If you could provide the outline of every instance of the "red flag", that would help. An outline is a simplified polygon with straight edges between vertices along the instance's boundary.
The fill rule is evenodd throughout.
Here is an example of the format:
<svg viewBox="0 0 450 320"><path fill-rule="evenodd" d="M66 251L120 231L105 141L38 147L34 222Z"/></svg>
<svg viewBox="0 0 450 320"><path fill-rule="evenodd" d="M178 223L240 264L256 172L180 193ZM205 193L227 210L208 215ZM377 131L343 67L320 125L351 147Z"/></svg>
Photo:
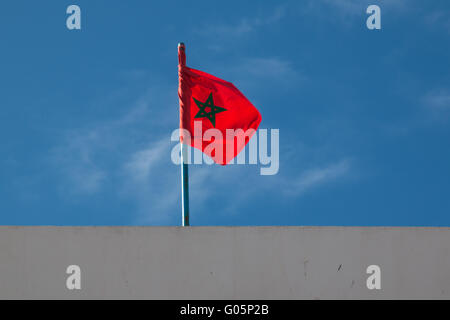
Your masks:
<svg viewBox="0 0 450 320"><path fill-rule="evenodd" d="M233 84L201 71L189 68L185 64L186 60L184 44L180 44L178 48L179 66L179 87L178 91L180 104L180 128L188 131L191 137L190 141L181 137L182 142L200 150L212 158L216 163L225 165L240 153L256 131L261 121L261 116L259 112L251 103ZM209 134L202 136L208 130Z"/></svg>

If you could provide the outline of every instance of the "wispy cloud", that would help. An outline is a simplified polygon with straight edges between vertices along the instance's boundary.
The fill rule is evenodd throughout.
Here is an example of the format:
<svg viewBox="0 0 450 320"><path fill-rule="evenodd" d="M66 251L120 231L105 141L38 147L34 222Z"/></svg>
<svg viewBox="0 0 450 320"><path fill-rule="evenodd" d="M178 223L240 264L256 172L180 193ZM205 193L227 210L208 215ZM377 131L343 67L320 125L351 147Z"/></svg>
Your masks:
<svg viewBox="0 0 450 320"><path fill-rule="evenodd" d="M450 89L440 88L438 89L434 89L427 92L414 94L410 99L410 94L407 95L409 104L413 107L411 113L405 115L400 119L390 123L383 123L381 127L383 132L391 136L405 136L413 134L419 129L428 129L438 124L446 125L450 117ZM407 89L411 92L414 90Z"/></svg>
<svg viewBox="0 0 450 320"><path fill-rule="evenodd" d="M322 0L320 1L314 1L315 3L319 2L323 2L324 5L326 5L330 6L341 14L354 16L366 11L365 10L368 6L364 7L364 6L360 0L334 0L336 1L330 0Z"/></svg>
<svg viewBox="0 0 450 320"><path fill-rule="evenodd" d="M95 160L93 159L95 151L92 146L99 145L101 135L96 131L90 131L83 135L75 133L70 133L67 138L66 144L57 147L52 150L50 154L49 159L52 164L67 181L66 187L62 188L64 193L75 194L94 194L99 190L107 178L107 172L96 164Z"/></svg>
<svg viewBox="0 0 450 320"><path fill-rule="evenodd" d="M424 102L426 106L430 108L434 111L446 111L450 110L450 90L441 89L440 90L436 90L432 92L431 92L424 97Z"/></svg>
<svg viewBox="0 0 450 320"><path fill-rule="evenodd" d="M377 0L376 2L369 0L310 0L310 4L312 2L329 6L338 10L342 13L350 15L360 15L361 13L365 14L368 6L373 4L382 7L380 8L399 9L404 9L413 1L409 0Z"/></svg>
<svg viewBox="0 0 450 320"><path fill-rule="evenodd" d="M207 25L202 26L202 28L194 30L195 32L203 35L221 37L225 37L230 38L239 37L253 32L259 28L268 25L275 23L279 21L285 16L286 12L286 6L279 6L274 8L272 12L268 14L261 14L258 16L248 17L244 17L232 23L219 23L216 21L206 21Z"/></svg>
<svg viewBox="0 0 450 320"><path fill-rule="evenodd" d="M350 174L351 165L351 161L348 159L343 159L338 162L329 164L325 166L321 167L317 167L307 170L298 176L284 181L286 185L284 189L286 194L298 196L303 194L322 185L333 182Z"/></svg>
<svg viewBox="0 0 450 320"><path fill-rule="evenodd" d="M450 33L450 15L448 11L448 10L438 10L426 15L424 18L425 23L429 26L432 27L436 28L436 27L442 30L444 30L448 33Z"/></svg>
<svg viewBox="0 0 450 320"><path fill-rule="evenodd" d="M290 61L277 57L253 57L251 58L245 58L236 62L231 66L224 66L223 69L219 69L217 73L228 79L232 79L232 82L245 92L247 89L264 90L268 87L272 88L275 87L286 89L291 88L293 85L298 86L308 79L306 75L297 70L296 66Z"/></svg>
<svg viewBox="0 0 450 320"><path fill-rule="evenodd" d="M230 215L238 214L241 205L250 201L257 201L263 196L267 198L272 196L279 200L281 196L285 197L284 201L293 201L299 197L322 187L327 186L333 183L347 181L358 176L354 167L354 160L350 158L345 158L338 161L332 162L322 166L312 165L312 167L307 169L297 164L294 167L287 163L282 164L283 172L270 177L258 175L259 169L254 166L228 166L224 167L214 166L205 166L196 168L194 182L190 188L197 204L203 207L209 208L214 207L210 199L217 199L217 190L221 190L226 193L226 197L222 199L220 208L217 208L218 213Z"/></svg>
<svg viewBox="0 0 450 320"><path fill-rule="evenodd" d="M134 152L125 160L120 170L121 186L118 191L120 195L134 201L137 205L137 215L135 218L135 223L140 224L163 224L168 223L175 213L178 202L180 190L179 185L179 171L170 161L170 136L161 138L146 148Z"/></svg>
<svg viewBox="0 0 450 320"><path fill-rule="evenodd" d="M241 64L232 70L240 73L244 72L250 76L256 77L275 78L279 79L284 78L291 79L298 76L291 62L274 57L267 58L254 58L244 59Z"/></svg>
<svg viewBox="0 0 450 320"><path fill-rule="evenodd" d="M433 124L440 123L446 124L450 118L450 90L446 89L440 88L431 91L424 95L421 102L423 107L424 116L421 118L421 122L424 122L429 125Z"/></svg>
<svg viewBox="0 0 450 320"><path fill-rule="evenodd" d="M59 178L60 190L71 198L82 199L96 194L105 193L134 205L135 211L130 216L130 223L160 225L171 224L177 221L180 208L180 168L171 162L171 151L175 143L170 141L170 135L177 121L167 122L167 112L173 109L170 119L177 119L177 105L176 88L151 88L131 103L124 114L79 128L74 128L65 133L59 145L51 150L50 165ZM324 167L310 166L311 170L287 163L281 167L285 170L276 176L262 182L267 177L259 176L259 166L190 166L190 190L193 197L192 207L197 209L197 214L210 212L211 208L218 214L237 214L243 202L252 199L256 201L264 194L283 195L292 199L318 187L345 177L351 170L351 161L344 160ZM276 81L292 77L299 77L291 63L275 58L249 59L242 63L242 68L248 68L249 81L268 74ZM173 108L161 108L161 105L173 100ZM220 206L217 201L217 190L226 190L220 194ZM260 68L265 68L265 72L261 73Z"/></svg>
<svg viewBox="0 0 450 320"><path fill-rule="evenodd" d="M167 118L160 115L162 108L151 108L152 104L167 103L171 97L167 94L168 90L159 88L153 88L143 94L127 108L127 112L122 115L103 120L78 128L72 128L63 133L60 144L51 149L47 157L49 162L55 170L61 181L61 189L63 193L91 195L100 192L105 185L110 184L116 177L116 173L129 154L133 153L156 137L152 133L167 125ZM176 93L172 97L174 101L174 116L176 113ZM163 108L166 110L172 108Z"/></svg>
<svg viewBox="0 0 450 320"><path fill-rule="evenodd" d="M364 25L366 14L366 10L369 5L379 5L383 13L385 9L391 12L404 12L410 8L407 6L411 4L412 0L379 0L375 1L369 0L309 0L304 2L298 3L297 10L302 14L310 17L313 16L317 19L324 19L338 23L341 26L348 26L354 23L358 23Z"/></svg>
<svg viewBox="0 0 450 320"><path fill-rule="evenodd" d="M154 168L157 163L161 161L163 155L167 155L167 150L169 145L167 139L162 139L151 147L138 151L131 155L130 160L125 163L125 169L133 180L140 182L148 179L152 168Z"/></svg>

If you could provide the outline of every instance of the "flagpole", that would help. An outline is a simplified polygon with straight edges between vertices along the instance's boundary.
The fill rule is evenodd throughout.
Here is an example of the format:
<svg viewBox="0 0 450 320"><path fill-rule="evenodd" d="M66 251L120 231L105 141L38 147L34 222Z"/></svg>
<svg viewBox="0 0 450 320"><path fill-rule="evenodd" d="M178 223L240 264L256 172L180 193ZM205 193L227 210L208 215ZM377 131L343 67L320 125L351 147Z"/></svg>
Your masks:
<svg viewBox="0 0 450 320"><path fill-rule="evenodd" d="M188 147L183 143L181 143L181 177L182 181L181 185L182 185L181 189L182 193L182 226L189 226L189 196L188 175L188 165L189 164L185 163L185 158L187 162L187 149Z"/></svg>
<svg viewBox="0 0 450 320"><path fill-rule="evenodd" d="M182 204L182 226L189 226L189 195L188 172L188 146L181 142L182 132L180 135L180 140L181 150L180 154L181 162L181 182ZM179 66L185 66L186 61L185 54L185 47L184 43L178 43L178 52ZM181 106L182 105L181 96L180 97L180 121L182 121ZM181 93L181 84L179 84L179 96Z"/></svg>

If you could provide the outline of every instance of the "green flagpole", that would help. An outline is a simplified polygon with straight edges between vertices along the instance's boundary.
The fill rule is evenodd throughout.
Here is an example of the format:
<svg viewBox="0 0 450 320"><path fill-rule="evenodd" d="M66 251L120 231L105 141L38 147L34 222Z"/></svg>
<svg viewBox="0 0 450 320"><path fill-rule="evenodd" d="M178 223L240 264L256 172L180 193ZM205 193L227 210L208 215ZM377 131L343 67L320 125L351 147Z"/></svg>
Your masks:
<svg viewBox="0 0 450 320"><path fill-rule="evenodd" d="M182 203L182 226L190 226L189 219L189 195L188 172L188 146L181 142L181 181ZM180 58L180 51L184 51L182 52L185 53L185 47L184 43L178 43L179 64L185 66L185 57Z"/></svg>

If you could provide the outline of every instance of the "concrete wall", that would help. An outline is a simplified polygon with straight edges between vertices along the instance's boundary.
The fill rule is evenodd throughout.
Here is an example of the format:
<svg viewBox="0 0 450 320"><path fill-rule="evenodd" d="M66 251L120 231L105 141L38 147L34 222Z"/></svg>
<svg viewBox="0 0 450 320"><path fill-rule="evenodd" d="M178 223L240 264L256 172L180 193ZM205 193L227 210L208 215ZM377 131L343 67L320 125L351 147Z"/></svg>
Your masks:
<svg viewBox="0 0 450 320"><path fill-rule="evenodd" d="M371 299L412 298L450 298L450 228L292 227L191 227L187 228L167 227L0 227L0 298L61 298L65 299L94 298L208 299L292 299L367 298ZM67 290L66 285L66 267L77 264L81 269L81 290ZM366 285L366 267L377 264L381 269L381 290L369 290Z"/></svg>

